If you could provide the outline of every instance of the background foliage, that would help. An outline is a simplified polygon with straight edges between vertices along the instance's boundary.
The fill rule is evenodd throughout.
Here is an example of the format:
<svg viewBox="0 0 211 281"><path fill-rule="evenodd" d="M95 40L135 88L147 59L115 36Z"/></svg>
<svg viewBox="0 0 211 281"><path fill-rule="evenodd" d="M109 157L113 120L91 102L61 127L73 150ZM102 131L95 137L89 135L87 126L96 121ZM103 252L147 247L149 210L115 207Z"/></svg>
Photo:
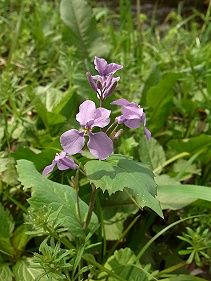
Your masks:
<svg viewBox="0 0 211 281"><path fill-rule="evenodd" d="M154 5L151 14L144 14L139 0L133 6L129 0L118 0L115 9L98 1L70 0L55 1L27 0L22 1L4 0L0 4L0 116L0 262L0 280L110 280L150 280L191 281L210 280L211 275L210 262L211 252L210 223L211 193L210 189L211 141L210 115L211 103L211 31L210 18L211 2L207 1L202 11L193 8L184 13L187 1L182 1L163 18L159 18L159 6ZM91 181L101 185L104 193L99 190L95 211L88 231L83 229L78 221L75 192L70 187L73 172L60 173L55 171L49 180L41 178L40 171L53 160L54 153L60 150L58 136L66 130L76 125L74 118L81 100L96 99L86 80L85 72L93 69L92 63L94 55L101 56L124 65L120 82L114 96L105 104L109 108L111 100L123 97L138 102L144 107L148 118L147 125L152 132L153 139L148 143L143 136L142 130L125 130L123 136L117 143L115 152L140 162L153 170L163 213L164 220L147 208L141 211L137 208L152 205L148 201L135 205L129 200L127 192L121 192L123 179L119 178L111 193L104 182L90 176L93 172L92 161L84 166ZM90 184L83 177L80 181L80 203L83 218L87 211L90 192ZM152 185L146 192L146 201L155 195ZM103 162L103 169L109 169L110 162ZM144 181L142 174L138 173L139 181ZM158 207L154 207L155 211L162 215ZM101 226L97 228L98 220ZM82 164L85 157L81 157Z"/></svg>

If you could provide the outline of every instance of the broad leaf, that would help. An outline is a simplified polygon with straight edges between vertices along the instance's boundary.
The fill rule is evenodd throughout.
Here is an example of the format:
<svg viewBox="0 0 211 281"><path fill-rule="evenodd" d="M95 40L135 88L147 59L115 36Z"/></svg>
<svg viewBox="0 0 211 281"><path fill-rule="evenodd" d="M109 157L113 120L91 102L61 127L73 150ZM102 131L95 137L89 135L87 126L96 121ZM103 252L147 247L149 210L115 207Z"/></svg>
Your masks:
<svg viewBox="0 0 211 281"><path fill-rule="evenodd" d="M137 264L137 259L135 255L129 248L124 248L126 249L121 249L117 251L111 256L109 257L104 266L106 268L113 272L121 278L121 279L129 281L144 281L153 280L153 277L151 280L152 275L147 271L148 267L147 268L147 269L141 267L141 266L138 262ZM108 279L101 279L103 280L114 281L118 281L118 279L114 277L110 276L106 278ZM100 275L99 273L99 279L107 275L105 273L101 273Z"/></svg>
<svg viewBox="0 0 211 281"><path fill-rule="evenodd" d="M13 274L11 270L7 264L4 264L0 265L0 280L9 281L13 281Z"/></svg>
<svg viewBox="0 0 211 281"><path fill-rule="evenodd" d="M40 174L35 168L32 162L25 160L18 160L17 168L19 176L19 180L25 188L32 188L32 196L29 200L30 205L34 210L38 210L44 206L46 206L53 211L58 212L59 208L61 210L58 214L58 220L62 226L66 227L70 231L73 236L82 237L85 235L82 225L84 221L88 211L88 207L86 203L79 199L80 210L82 221L80 223L79 216L77 210L77 196L75 191L72 187L53 182L48 179ZM97 217L93 213L91 222L88 228L92 231L96 227L97 223Z"/></svg>
<svg viewBox="0 0 211 281"><path fill-rule="evenodd" d="M142 104L142 106L145 106L146 104L147 93L149 89L153 86L154 86L159 82L161 74L161 71L158 65L154 65L151 70L144 84L144 86L141 95L141 100L140 104Z"/></svg>
<svg viewBox="0 0 211 281"><path fill-rule="evenodd" d="M14 222L11 216L8 211L9 210L4 209L1 203L0 204L0 244L0 252L2 252L9 255L13 255L15 252L11 242L11 238L14 228Z"/></svg>
<svg viewBox="0 0 211 281"><path fill-rule="evenodd" d="M64 122L66 119L63 115L56 113L48 111L45 104L41 101L40 97L33 94L29 95L31 96L32 102L39 116L43 122L46 128L47 128L50 126L56 125Z"/></svg>
<svg viewBox="0 0 211 281"><path fill-rule="evenodd" d="M0 158L0 181L4 182L9 185L16 185L18 183L17 179L17 175L15 167L15 162L14 158L10 157L11 158L2 158L4 157Z"/></svg>
<svg viewBox="0 0 211 281"><path fill-rule="evenodd" d="M32 263L31 259L23 259L19 261L18 261L13 268L13 272L15 276L15 280L18 281L34 281L38 280L43 281L48 281L49 279L44 270L40 268L36 268L36 264ZM53 281L55 281L55 279L50 279Z"/></svg>
<svg viewBox="0 0 211 281"><path fill-rule="evenodd" d="M85 169L88 177L91 182L95 184L97 188L101 188L103 192L107 190L110 195L118 191L122 191L127 188L129 194L134 198L139 207L143 208L145 206L149 207L162 216L162 212L158 200L155 198L156 194L156 185L153 174L147 167L131 159L125 157L121 155L113 155L105 161L91 160L85 164Z"/></svg>
<svg viewBox="0 0 211 281"><path fill-rule="evenodd" d="M165 152L164 152L163 148L158 142L156 139L152 138L148 142L143 136L140 141L140 148L139 152L141 159L141 161L147 164L154 169L162 165L166 160Z"/></svg>
<svg viewBox="0 0 211 281"><path fill-rule="evenodd" d="M159 199L161 203L162 209L173 209L173 210L182 208L195 201L199 199L206 200L211 202L211 187L192 185L161 185L163 186L158 186L158 199Z"/></svg>
<svg viewBox="0 0 211 281"><path fill-rule="evenodd" d="M45 106L46 110L54 113L59 114L68 102L72 97L74 92L74 88L65 92L63 92L55 88L49 87L43 87L39 86L36 90L36 95L39 96L40 99Z"/></svg>
<svg viewBox="0 0 211 281"><path fill-rule="evenodd" d="M149 111L150 119L149 121L150 123L149 127L152 132L156 132L163 127L171 110L171 108L173 104L173 87L178 77L178 75L174 73L169 73L165 75L164 75L158 84L150 88L146 95L146 104L149 108L148 113Z"/></svg>
<svg viewBox="0 0 211 281"><path fill-rule="evenodd" d="M15 229L12 239L12 243L16 251L22 252L24 249L30 238L30 237L27 233L29 230L27 225L25 224L23 224L19 226Z"/></svg>
<svg viewBox="0 0 211 281"><path fill-rule="evenodd" d="M102 42L102 38L100 38L97 29L95 19L93 16L91 7L89 5L86 0L62 0L60 5L60 9L61 17L65 24L69 27L70 31L71 41L76 47L80 55L83 59L87 59L89 56L92 57L95 55L99 56L107 54L107 47Z"/></svg>

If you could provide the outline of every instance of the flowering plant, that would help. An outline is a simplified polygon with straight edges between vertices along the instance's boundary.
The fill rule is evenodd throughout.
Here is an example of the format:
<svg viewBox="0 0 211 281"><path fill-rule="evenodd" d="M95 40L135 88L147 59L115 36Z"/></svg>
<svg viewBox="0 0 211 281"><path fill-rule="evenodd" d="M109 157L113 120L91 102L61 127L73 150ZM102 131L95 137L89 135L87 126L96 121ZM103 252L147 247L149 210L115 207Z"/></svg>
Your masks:
<svg viewBox="0 0 211 281"><path fill-rule="evenodd" d="M57 164L58 170L77 169L77 166L72 158L67 157L82 152L84 147L87 146L91 154L96 158L100 160L106 160L113 152L113 143L114 139L119 137L121 130L117 131L118 125L124 124L126 126L130 128L137 128L143 125L145 134L148 140L151 136L150 132L146 127L146 117L143 109L137 103L126 101L128 100L122 98L112 102L111 104L120 106L122 111L122 115L118 116L112 124L103 133L102 128L106 128L109 124L111 111L107 109L103 108L103 101L110 96L117 85L117 83L121 78L112 76L119 70L123 68L120 64L112 63L108 64L106 60L102 58L95 57L94 62L95 68L99 74L97 75L91 75L88 71L87 76L89 83L97 95L97 97L100 101L100 106L98 109L92 100L87 100L82 103L79 108L79 112L76 116L76 119L81 126L81 130L72 129L65 132L60 136L60 141L63 151L58 155L56 155L51 165L47 166L43 171L43 174L46 175L50 173ZM96 127L100 128L100 131L94 133L93 130ZM115 126L114 130L109 134L110 129L114 127Z"/></svg>
<svg viewBox="0 0 211 281"><path fill-rule="evenodd" d="M122 206L126 203L127 207L122 207L121 213L125 219L129 207L131 212L136 212L146 206L155 211L159 216L163 217L160 204L156 197L157 189L153 174L148 167L128 157L115 153L115 143L127 127L131 129L136 129L142 126L145 136L149 141L151 134L146 125L146 115L143 109L137 103L121 98L111 102L111 107L119 106L121 110L117 116L112 117L112 111L104 107L104 101L111 96L120 78L114 76L117 71L123 68L120 64L112 63L108 64L105 59L95 57L94 62L98 75L87 74L89 83L99 99L99 106L90 100L83 101L79 107L76 119L80 125L79 129L72 128L62 133L60 137L61 151L57 153L51 163L44 168L42 174L38 173L31 162L19 159L17 167L20 181L25 188L32 187L32 195L29 200L30 208L30 222L38 235L47 235L47 239L43 241L39 248L40 254L37 254L33 260L35 264L41 264L45 270L53 280L83 280L78 277L89 271L90 278L95 275L100 280L102 275L93 273L90 266L94 266L118 280L122 280L118 275L103 267L94 260L98 255L93 253L92 248L102 243L102 255L106 255L106 240L116 240L115 236L105 228L105 217L111 212L103 207L105 203L113 200ZM50 180L46 177L57 167L62 173L66 172L67 178L66 182L61 184ZM97 235L97 244L90 244L93 235ZM131 256L132 252L124 249L124 254ZM118 217L120 213L114 209L114 217ZM90 265L81 269L83 262ZM71 272L72 278L65 279ZM117 238L122 240L120 231ZM34 174L29 178L27 174ZM121 228L123 230L123 222Z"/></svg>

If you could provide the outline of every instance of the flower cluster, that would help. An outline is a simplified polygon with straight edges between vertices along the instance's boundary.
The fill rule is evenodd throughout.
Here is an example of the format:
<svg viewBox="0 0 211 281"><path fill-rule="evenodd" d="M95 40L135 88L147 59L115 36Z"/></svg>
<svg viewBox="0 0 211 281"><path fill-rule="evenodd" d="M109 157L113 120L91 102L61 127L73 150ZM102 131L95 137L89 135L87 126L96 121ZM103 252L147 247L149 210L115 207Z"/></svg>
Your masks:
<svg viewBox="0 0 211 281"><path fill-rule="evenodd" d="M108 136L109 129L115 124L117 124L115 128L121 123L130 128L137 128L143 125L145 134L148 140L151 136L150 132L146 127L146 117L143 109L136 103L127 101L126 99L119 99L110 103L113 105L117 105L121 107L121 115L117 117L114 123L104 132L102 129L109 125L111 111L102 107L102 103L104 99L111 95L111 94L116 87L120 77L116 77L112 76L123 67L121 65L113 63L108 64L105 59L101 58L95 57L94 62L95 68L100 75L92 75L87 72L87 77L90 85L97 95L98 99L100 99L100 107L97 108L94 102L90 100L86 100L80 105L78 114L76 115L76 119L79 123L81 127L79 130L73 129L67 131L62 134L60 138L60 142L63 150L60 154L57 154L51 164L46 167L43 171L43 175L47 175L52 171L56 165L59 170L76 169L79 167L70 156L82 152L83 148L87 146L91 154L96 158L100 160L104 160L112 154L113 150L113 139L118 138L122 131L122 129L116 132L112 132ZM92 130L97 127L101 130L97 132Z"/></svg>

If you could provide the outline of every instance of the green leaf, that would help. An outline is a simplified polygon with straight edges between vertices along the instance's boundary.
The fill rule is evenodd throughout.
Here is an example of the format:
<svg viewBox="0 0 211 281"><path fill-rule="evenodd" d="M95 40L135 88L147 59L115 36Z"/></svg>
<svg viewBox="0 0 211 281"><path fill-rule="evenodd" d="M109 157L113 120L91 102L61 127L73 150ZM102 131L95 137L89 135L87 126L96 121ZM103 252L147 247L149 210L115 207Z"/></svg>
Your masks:
<svg viewBox="0 0 211 281"><path fill-rule="evenodd" d="M92 57L95 55L101 56L107 54L107 46L102 42L102 38L99 36L96 25L95 19L93 16L91 7L88 5L87 1L83 0L62 0L60 6L60 11L61 17L65 24L69 27L71 34L72 43L76 46L77 50L82 58L87 59L89 56Z"/></svg>
<svg viewBox="0 0 211 281"><path fill-rule="evenodd" d="M199 152L201 150L202 152L200 156L199 155L199 159L201 155L201 159L205 162L207 160L208 162L211 158L211 136L209 135L201 134L201 135L194 137L186 139L178 140L173 140L169 141L168 146L172 149L180 153L181 152L188 152L192 154L192 155Z"/></svg>
<svg viewBox="0 0 211 281"><path fill-rule="evenodd" d="M51 163L53 158L54 158L56 151L56 146L55 149L47 148L43 149L41 152L37 153L36 153L30 149L31 148L20 146L22 147L18 147L16 151L14 152L13 157L17 160L24 159L29 160L34 163L34 164L37 169L38 170L42 170L43 168Z"/></svg>
<svg viewBox="0 0 211 281"><path fill-rule="evenodd" d="M147 164L151 166L153 170L155 169L164 163L166 160L165 152L164 152L163 148L156 139L152 138L151 137L150 141L146 140L146 138L142 138L140 141L140 148L139 153L142 161Z"/></svg>
<svg viewBox="0 0 211 281"><path fill-rule="evenodd" d="M173 209L173 210L182 208L195 201L199 199L210 201L211 201L211 187L202 186L194 185L160 185L162 186L158 186L158 198L160 201L163 210L164 209Z"/></svg>
<svg viewBox="0 0 211 281"><path fill-rule="evenodd" d="M12 235L14 228L14 224L15 226L13 219L9 213L9 211L4 209L4 208L0 202L0 205L0 245L0 251L9 255L13 255L14 253L14 249L13 247L10 239Z"/></svg>
<svg viewBox="0 0 211 281"><path fill-rule="evenodd" d="M18 281L34 281L38 280L43 281L48 281L49 279L47 275L45 274L44 270L40 268L36 268L36 266L32 261L31 259L23 259L19 261L18 261L13 268L13 272L15 276L15 280Z"/></svg>
<svg viewBox="0 0 211 281"><path fill-rule="evenodd" d="M149 126L150 130L155 133L156 132L163 127L167 120L167 118L171 110L171 108L173 104L173 87L175 84L177 80L178 76L178 74L172 73L167 73L167 74L163 76L158 84L150 88L146 95L146 100L147 100L146 104L149 108L148 112L149 112L150 117L149 122Z"/></svg>
<svg viewBox="0 0 211 281"><path fill-rule="evenodd" d="M147 167L142 164L125 157L121 155L112 155L105 161L92 160L87 162L85 165L85 169L88 177L91 182L95 184L97 188L101 188L103 192L107 190L110 195L118 191L122 191L128 188L128 192L134 199L139 207L143 208L145 206L149 207L162 216L162 212L158 200L155 198L156 194L156 184L154 180L154 175Z"/></svg>
<svg viewBox="0 0 211 281"><path fill-rule="evenodd" d="M176 275L172 277L171 276L167 279L170 281L208 281L204 279L199 277L189 275L181 274L180 275Z"/></svg>
<svg viewBox="0 0 211 281"><path fill-rule="evenodd" d="M15 167L15 162L14 158L10 157L11 158L1 158L0 161L0 180L5 183L9 185L16 185L18 183L17 179L17 175Z"/></svg>
<svg viewBox="0 0 211 281"><path fill-rule="evenodd" d="M146 269L141 267L141 266L138 262L137 264L137 259L135 255L129 248L124 248L126 249L121 249L117 251L111 256L109 257L104 266L106 268L113 272L120 277L128 281L146 281L151 280L151 275ZM110 276L106 279L102 279L104 280L113 281L118 281L115 277ZM105 276L106 276L105 272L98 275L99 279Z"/></svg>
<svg viewBox="0 0 211 281"><path fill-rule="evenodd" d="M24 249L30 238L28 234L27 235L28 227L28 226L24 224L22 225L21 225L16 228L12 238L12 243L16 251L22 252Z"/></svg>
<svg viewBox="0 0 211 281"><path fill-rule="evenodd" d="M58 220L62 226L66 227L70 231L73 236L84 237L85 233L82 225L84 221L88 211L88 207L86 203L79 199L80 210L82 219L82 222L80 222L77 210L76 204L77 200L77 196L75 191L72 187L53 182L48 179L40 174L35 168L32 162L25 160L18 160L17 168L20 182L21 182L25 189L32 187L32 196L29 200L30 205L34 210L38 210L44 206L46 206L53 211L56 212L61 209L58 215ZM92 231L95 229L98 222L97 218L94 213L92 216L91 222L89 226L89 230Z"/></svg>
<svg viewBox="0 0 211 281"><path fill-rule="evenodd" d="M31 92L30 97L32 99L32 103L34 106L39 116L43 122L46 128L50 127L48 126L56 125L62 123L64 123L66 119L63 115L56 113L48 111L45 104L44 104L39 96Z"/></svg>
<svg viewBox="0 0 211 281"><path fill-rule="evenodd" d="M7 264L4 264L0 265L0 280L9 281L13 281L13 274L8 265Z"/></svg>
<svg viewBox="0 0 211 281"><path fill-rule="evenodd" d="M45 107L48 112L52 112L58 114L59 114L72 97L74 92L74 88L65 92L63 92L55 88L53 88L49 86L43 87L39 86L36 90L36 95L39 96L39 97L41 101L45 106Z"/></svg>
<svg viewBox="0 0 211 281"><path fill-rule="evenodd" d="M141 100L140 104L142 104L142 106L145 106L146 104L147 93L149 89L153 86L154 86L159 82L161 74L161 71L158 65L154 65L151 70L151 71L144 84L144 86L141 95Z"/></svg>

